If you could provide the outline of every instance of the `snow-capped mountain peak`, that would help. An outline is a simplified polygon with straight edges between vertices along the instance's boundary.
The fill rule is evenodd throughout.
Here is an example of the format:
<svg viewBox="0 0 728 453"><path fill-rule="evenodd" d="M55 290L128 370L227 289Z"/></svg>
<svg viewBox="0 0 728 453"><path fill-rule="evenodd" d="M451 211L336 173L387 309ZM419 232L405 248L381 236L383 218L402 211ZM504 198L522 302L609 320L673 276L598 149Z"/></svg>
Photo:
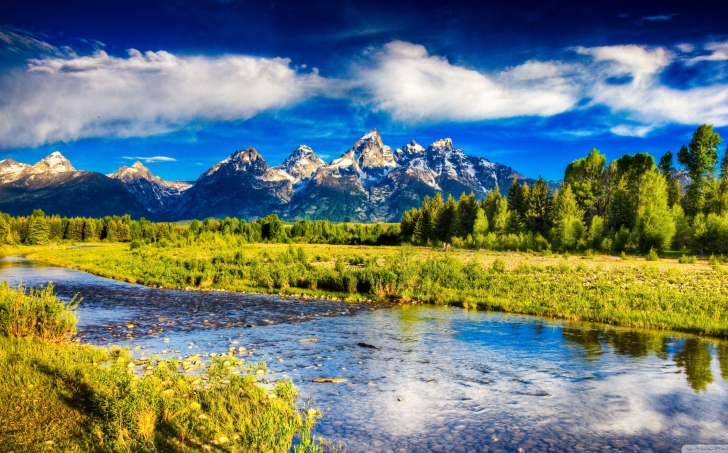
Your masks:
<svg viewBox="0 0 728 453"><path fill-rule="evenodd" d="M35 168L44 172L54 174L68 172L75 172L76 170L72 165L69 160L64 157L59 151L55 151L34 165Z"/></svg>
<svg viewBox="0 0 728 453"><path fill-rule="evenodd" d="M281 172L290 177L295 183L311 178L316 171L320 168L326 166L326 163L316 155L311 148L305 145L300 145L283 163L275 167L274 170Z"/></svg>

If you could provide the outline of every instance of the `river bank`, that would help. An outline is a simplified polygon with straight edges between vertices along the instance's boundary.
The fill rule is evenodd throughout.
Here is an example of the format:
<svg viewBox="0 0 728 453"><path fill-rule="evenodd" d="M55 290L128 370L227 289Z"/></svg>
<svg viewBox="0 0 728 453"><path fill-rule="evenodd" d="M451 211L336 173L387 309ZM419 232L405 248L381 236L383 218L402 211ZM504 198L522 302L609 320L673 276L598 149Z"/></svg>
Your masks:
<svg viewBox="0 0 728 453"><path fill-rule="evenodd" d="M636 257L626 259L603 255L586 257L578 256L462 251L448 252L404 246L391 247L261 244L235 245L220 243L159 246L149 245L130 250L129 245L117 244L96 248L47 250L30 254L32 258L113 279L155 287L202 290L208 289L317 298L333 298L350 301L395 301L403 303L421 302L535 315L561 319L590 321L623 326L689 332L720 337L728 337L728 288L725 268L716 262L680 263L676 260L647 261Z"/></svg>

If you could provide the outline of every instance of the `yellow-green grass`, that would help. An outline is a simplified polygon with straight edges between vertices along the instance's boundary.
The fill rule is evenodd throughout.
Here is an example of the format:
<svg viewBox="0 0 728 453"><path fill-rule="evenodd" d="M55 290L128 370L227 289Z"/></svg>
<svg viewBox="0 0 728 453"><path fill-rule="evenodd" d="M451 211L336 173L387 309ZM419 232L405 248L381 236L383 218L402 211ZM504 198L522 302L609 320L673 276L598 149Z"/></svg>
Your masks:
<svg viewBox="0 0 728 453"><path fill-rule="evenodd" d="M625 326L687 331L724 337L728 336L728 276L720 265L703 261L687 265L670 258L649 262L640 257L622 258L604 255L590 257L468 251L444 252L427 248L318 245L246 244L219 235L215 240L203 243L179 241L164 247L150 245L133 250L121 244L99 249L46 250L30 257L120 280L166 288L215 289L264 293L326 295L352 300L371 299L452 304L574 320L586 320Z"/></svg>
<svg viewBox="0 0 728 453"><path fill-rule="evenodd" d="M207 364L191 357L180 363L157 358L135 359L130 351L73 344L66 341L75 331L74 303L64 304L53 295L50 287L38 290L10 289L4 282L0 287L0 371L0 451L23 451L104 452L211 451L213 446L222 446L230 452L289 452L295 435L300 435L301 441L295 448L296 453L321 452L319 444L310 434L317 411L302 413L296 405L297 394L290 381L281 381L273 388L261 387L252 373L265 368L265 364L250 365L236 359L232 352Z"/></svg>
<svg viewBox="0 0 728 453"><path fill-rule="evenodd" d="M174 362L148 361L135 368L128 368L131 357L127 353L74 344L52 344L44 341L0 336L0 397L4 408L0 413L0 451L122 452L127 451L208 451L213 446L223 444L228 451L249 452L289 452L294 435L310 428L317 412L303 414L296 408L296 392L290 382L282 382L270 392L257 384L253 375L229 375L221 359L210 367L204 381L198 377L184 375ZM135 373L148 366L152 368L141 380ZM312 444L299 451L318 451ZM235 358L225 358L234 364Z"/></svg>

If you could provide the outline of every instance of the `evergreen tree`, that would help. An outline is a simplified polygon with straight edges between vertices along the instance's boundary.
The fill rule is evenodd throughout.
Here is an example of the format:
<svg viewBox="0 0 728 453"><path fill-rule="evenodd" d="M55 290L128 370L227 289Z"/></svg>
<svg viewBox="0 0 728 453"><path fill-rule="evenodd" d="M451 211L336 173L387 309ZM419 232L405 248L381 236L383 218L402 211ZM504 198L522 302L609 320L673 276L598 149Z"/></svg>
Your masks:
<svg viewBox="0 0 728 453"><path fill-rule="evenodd" d="M653 170L643 175L640 189L635 232L637 236L640 249L645 252L651 249L662 250L669 248L675 232L674 220L668 204L668 192L666 180L658 171Z"/></svg>
<svg viewBox="0 0 728 453"><path fill-rule="evenodd" d="M514 177L507 193L508 205L511 212L511 223L510 227L513 232L520 232L526 229L526 216L528 207L529 189L525 181L522 186L518 184L516 177Z"/></svg>
<svg viewBox="0 0 728 453"><path fill-rule="evenodd" d="M450 236L455 236L463 238L472 233L478 206L478 203L476 202L474 192L467 196L463 192L457 204L454 221L452 226L453 230Z"/></svg>
<svg viewBox="0 0 728 453"><path fill-rule="evenodd" d="M664 177L668 185L668 205L671 207L680 201L682 194L679 180L676 174L676 171L673 165L673 155L671 151L667 151L660 160L658 166L659 171Z"/></svg>
<svg viewBox="0 0 728 453"><path fill-rule="evenodd" d="M49 227L46 222L44 217L36 216L32 216L31 221L29 227L29 232L27 242L34 245L39 245L44 244L48 242Z"/></svg>
<svg viewBox="0 0 728 453"><path fill-rule="evenodd" d="M435 232L437 238L443 242L450 242L450 233L452 230L457 208L457 206L451 194L450 194L442 209L439 213L436 221Z"/></svg>
<svg viewBox="0 0 728 453"><path fill-rule="evenodd" d="M712 174L718 160L717 149L722 140L718 133L713 132L713 125L702 124L695 132L690 143L687 147L683 145L678 153L678 162L684 166L691 180L687 188L686 199L687 215L695 215L704 211L705 201L705 194L708 176Z"/></svg>
<svg viewBox="0 0 728 453"><path fill-rule="evenodd" d="M495 187L487 193L486 198L481 202L481 206L484 210L489 223L492 229L493 222L498 202L502 196L499 189L499 185L496 183Z"/></svg>
<svg viewBox="0 0 728 453"><path fill-rule="evenodd" d="M552 201L551 194L548 184L541 176L538 181L535 183L528 194L526 216L526 226L529 231L536 232L544 236L550 231L550 214Z"/></svg>

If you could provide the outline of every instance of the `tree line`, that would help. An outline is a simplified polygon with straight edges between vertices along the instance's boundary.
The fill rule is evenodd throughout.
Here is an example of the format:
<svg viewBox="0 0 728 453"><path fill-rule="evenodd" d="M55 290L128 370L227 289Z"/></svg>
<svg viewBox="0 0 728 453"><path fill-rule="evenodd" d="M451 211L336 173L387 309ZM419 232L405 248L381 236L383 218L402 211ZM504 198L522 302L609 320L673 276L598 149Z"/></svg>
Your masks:
<svg viewBox="0 0 728 453"><path fill-rule="evenodd" d="M287 225L274 214L248 222L244 219L230 218L221 219L207 218L201 221L195 220L186 225L176 223L152 222L143 218L134 221L129 215L98 218L68 218L55 215L47 217L43 211L38 209L29 216L13 217L6 213L0 213L0 245L17 243L39 245L61 241L84 242L132 242L136 246L146 242L162 244L183 240L202 242L228 237L238 239L248 243L267 242L286 243L290 242L367 245L386 244L399 244L399 225L336 224L325 220L302 220Z"/></svg>
<svg viewBox="0 0 728 453"><path fill-rule="evenodd" d="M421 206L405 212L400 222L402 239L418 244L450 243L454 246L506 250L597 250L605 252L646 252L650 250L693 250L699 253L728 253L728 147L719 164L718 148L722 141L711 125L703 124L695 131L689 144L682 146L676 155L681 170L674 168L674 154L668 150L657 163L648 153L627 154L607 164L606 156L595 149L567 166L560 189L552 191L542 177L531 186L526 183L520 184L515 179L504 195L497 185L482 201L476 201L474 194L462 195L457 202L450 196L445 201L440 193L431 198L426 197Z"/></svg>

